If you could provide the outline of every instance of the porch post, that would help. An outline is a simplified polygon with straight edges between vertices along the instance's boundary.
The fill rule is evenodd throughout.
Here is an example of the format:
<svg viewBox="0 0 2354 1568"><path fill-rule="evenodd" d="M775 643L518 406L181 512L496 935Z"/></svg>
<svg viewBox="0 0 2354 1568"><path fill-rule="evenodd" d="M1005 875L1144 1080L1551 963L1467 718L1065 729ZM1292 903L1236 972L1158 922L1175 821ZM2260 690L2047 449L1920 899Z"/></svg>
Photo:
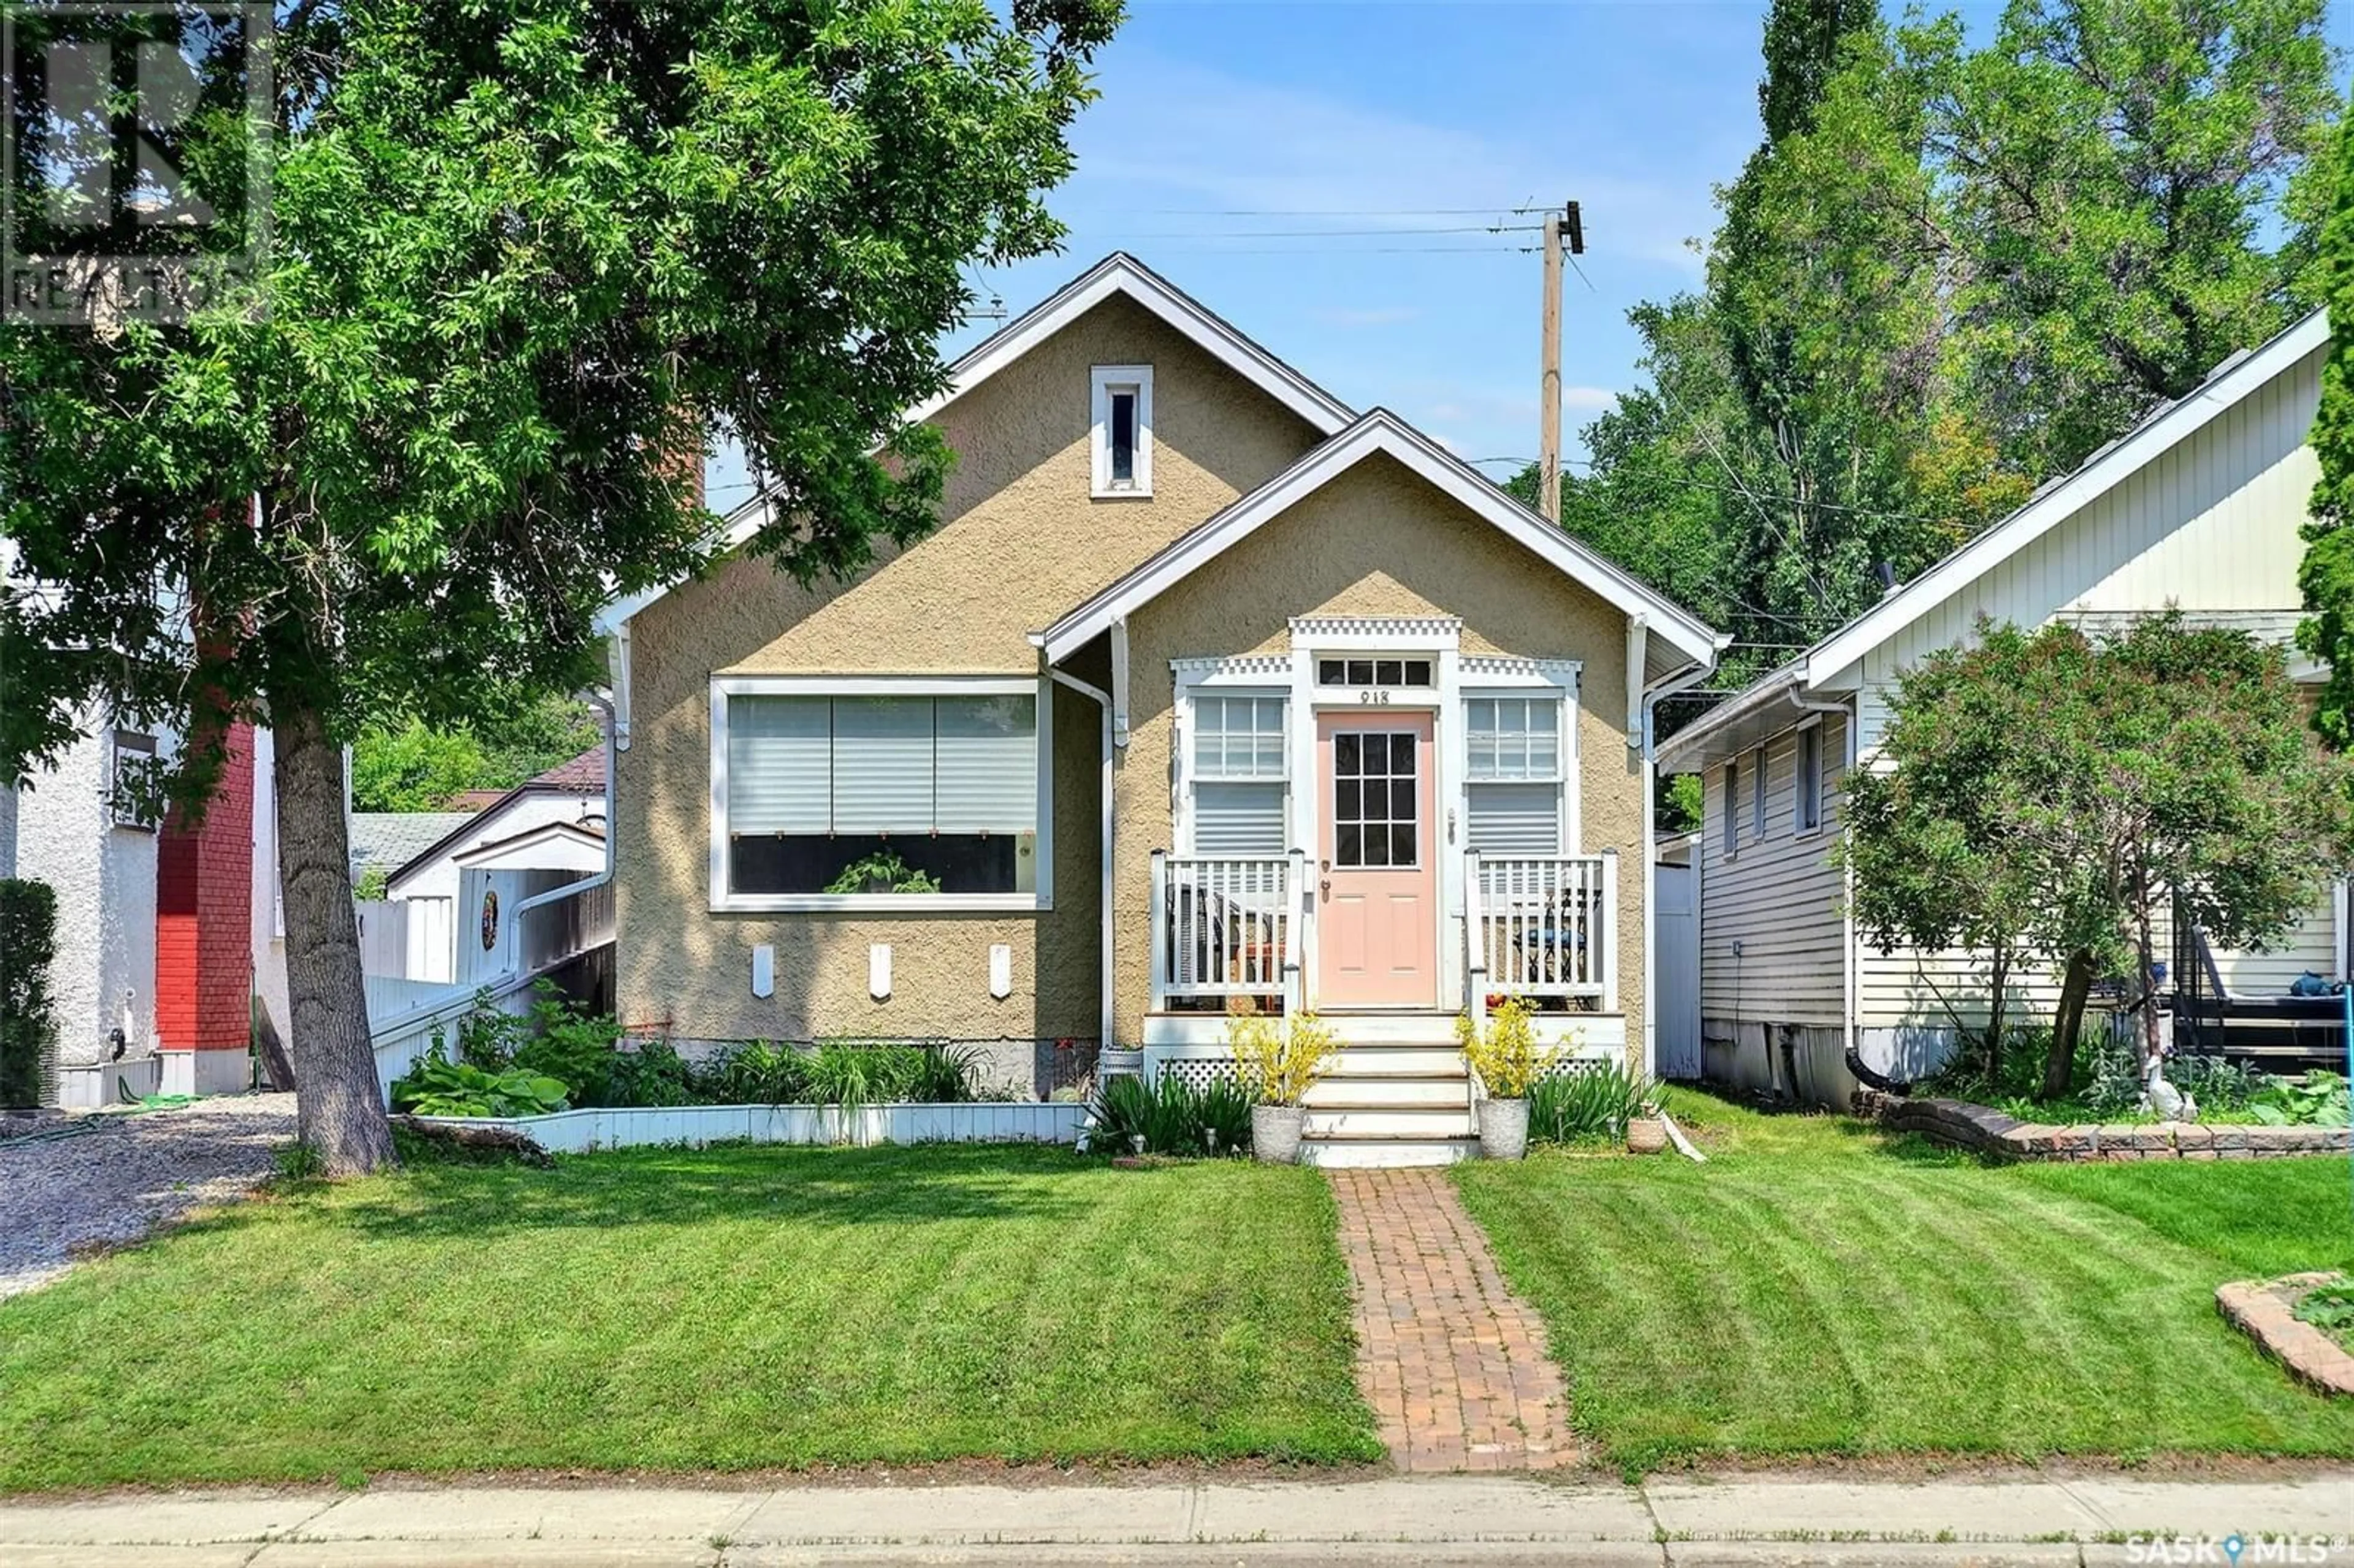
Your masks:
<svg viewBox="0 0 2354 1568"><path fill-rule="evenodd" d="M1616 846L1601 850L1603 882L1603 1011L1611 1013L1619 1012L1619 917L1618 914L1619 853Z"/></svg>
<svg viewBox="0 0 2354 1568"><path fill-rule="evenodd" d="M1165 1011L1167 1003L1168 886L1165 850L1154 849L1150 855L1150 907L1149 932L1150 944L1149 1007L1154 1012Z"/></svg>
<svg viewBox="0 0 2354 1568"><path fill-rule="evenodd" d="M1312 927L1309 914L1308 886L1305 852L1296 847L1288 853L1284 904L1285 920L1280 962L1283 988L1282 1001L1287 1019L1303 1008L1304 993L1302 960Z"/></svg>
<svg viewBox="0 0 2354 1568"><path fill-rule="evenodd" d="M1481 852L1474 848L1465 854L1465 1010L1475 1030L1484 1031L1489 973L1482 895Z"/></svg>

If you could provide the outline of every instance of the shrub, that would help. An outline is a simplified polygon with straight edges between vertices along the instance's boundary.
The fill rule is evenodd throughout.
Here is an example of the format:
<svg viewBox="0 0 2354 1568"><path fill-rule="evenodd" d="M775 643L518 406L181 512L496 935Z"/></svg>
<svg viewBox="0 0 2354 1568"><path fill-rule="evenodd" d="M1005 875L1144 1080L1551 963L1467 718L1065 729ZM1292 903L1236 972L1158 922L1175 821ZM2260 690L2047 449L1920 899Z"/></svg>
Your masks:
<svg viewBox="0 0 2354 1568"><path fill-rule="evenodd" d="M669 1107L713 1103L714 1097L702 1084L693 1065L684 1060L667 1040L646 1041L633 1049L610 1048L601 1105L615 1107Z"/></svg>
<svg viewBox="0 0 2354 1568"><path fill-rule="evenodd" d="M807 1059L802 1091L808 1102L855 1111L875 1104L905 1101L929 1103L967 1103L978 1099L979 1053L974 1047L940 1044L916 1045L832 1041L821 1043Z"/></svg>
<svg viewBox="0 0 2354 1568"><path fill-rule="evenodd" d="M1532 1023L1532 1007L1521 998L1507 999L1490 1014L1487 1029L1481 1032L1468 1013L1458 1017L1456 1028L1464 1056L1493 1097L1508 1099L1527 1098L1532 1085L1543 1077L1559 1058L1557 1050L1538 1045Z"/></svg>
<svg viewBox="0 0 2354 1568"><path fill-rule="evenodd" d="M2274 1126L2304 1125L2343 1127L2349 1123L2349 1081L2336 1074L2317 1070L2308 1073L2302 1081L2275 1077L2248 1108L2253 1120Z"/></svg>
<svg viewBox="0 0 2354 1568"><path fill-rule="evenodd" d="M40 1099L44 1063L55 1031L48 979L55 945L55 896L52 888L38 881L0 878L0 1107L34 1107Z"/></svg>
<svg viewBox="0 0 2354 1568"><path fill-rule="evenodd" d="M725 1050L705 1072L701 1086L710 1099L721 1104L794 1104L803 1097L808 1074L806 1054L790 1046L779 1045L764 1040L746 1043Z"/></svg>
<svg viewBox="0 0 2354 1568"><path fill-rule="evenodd" d="M394 1110L426 1117L512 1117L545 1114L567 1108L567 1086L558 1080L519 1068L491 1070L465 1062L450 1062L440 1041L390 1087Z"/></svg>
<svg viewBox="0 0 2354 1568"><path fill-rule="evenodd" d="M1287 1019L1266 1016L1252 1011L1237 1011L1229 1016L1226 1033L1240 1082L1254 1101L1273 1106L1299 1106L1306 1093L1325 1072L1338 1046L1336 1035L1311 1012L1304 1012Z"/></svg>
<svg viewBox="0 0 2354 1568"><path fill-rule="evenodd" d="M1190 1157L1246 1153L1250 1146L1251 1094L1239 1081L1221 1075L1198 1090L1181 1076L1165 1073L1149 1086L1142 1078L1125 1075L1105 1080L1091 1105L1090 1148L1121 1155L1140 1148L1146 1153Z"/></svg>
<svg viewBox="0 0 2354 1568"><path fill-rule="evenodd" d="M610 1015L590 1014L580 1010L551 982L543 979L535 985L528 1018L515 1020L523 1038L506 1053L504 1065L482 1060L479 1065L510 1065L570 1085L574 1105L585 1107L681 1102L633 1099L618 1093L617 1076L625 1071L621 1065L629 1054L619 1051L620 1030ZM483 1031L504 1035L504 1028Z"/></svg>
<svg viewBox="0 0 2354 1568"><path fill-rule="evenodd" d="M1531 1139L1561 1144L1620 1138L1628 1122L1649 1113L1657 1089L1649 1079L1628 1073L1623 1065L1614 1063L1598 1066L1547 1073L1528 1087Z"/></svg>

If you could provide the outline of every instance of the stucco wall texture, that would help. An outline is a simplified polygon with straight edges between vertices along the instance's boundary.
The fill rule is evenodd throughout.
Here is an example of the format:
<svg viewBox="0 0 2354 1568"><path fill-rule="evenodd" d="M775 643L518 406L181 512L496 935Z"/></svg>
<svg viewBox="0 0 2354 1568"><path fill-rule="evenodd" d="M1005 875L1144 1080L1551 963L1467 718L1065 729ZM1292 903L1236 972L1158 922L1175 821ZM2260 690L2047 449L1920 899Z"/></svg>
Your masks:
<svg viewBox="0 0 2354 1568"><path fill-rule="evenodd" d="M124 1026L130 1054L145 1055L155 1047L156 901L157 834L114 824L106 795L112 731L95 716L83 726L89 736L66 748L51 767L35 773L18 800L17 874L48 883L57 894L57 934L50 981L58 1034L58 1062L66 1067L104 1061L111 1029Z"/></svg>
<svg viewBox="0 0 2354 1568"><path fill-rule="evenodd" d="M1615 607L1558 573L1387 456L1376 455L1340 476L1137 612L1130 620L1130 743L1119 761L1115 947L1120 959L1114 1022L1122 1039L1140 1039L1148 1000L1150 852L1174 847L1171 789L1174 688L1171 660L1288 650L1293 616L1460 616L1462 652L1581 661L1579 852L1619 851L1620 993L1630 1061L1639 1067L1642 1033L1643 854L1640 756L1628 746L1624 717L1626 620Z"/></svg>
<svg viewBox="0 0 2354 1568"><path fill-rule="evenodd" d="M709 678L717 673L1037 673L1030 634L1296 460L1315 442L1313 429L1135 304L1113 299L944 410L938 421L959 457L935 533L848 584L802 588L763 561L742 558L649 606L633 623L633 740L620 758L617 795L617 994L621 1021L635 1033L692 1039L808 1038L832 1035L1092 1038L1099 1032L1098 709L1067 688L1054 692L1054 906L1047 913L958 916L719 914L708 909ZM1153 366L1152 494L1149 499L1090 500L1090 367L1103 363ZM893 996L878 1004L868 994L868 946L893 947ZM776 948L775 995L758 1000L749 991L750 949L761 943ZM1001 942L1013 948L1013 990L1002 1001L988 995L989 948ZM1102 683L1100 663L1080 676Z"/></svg>

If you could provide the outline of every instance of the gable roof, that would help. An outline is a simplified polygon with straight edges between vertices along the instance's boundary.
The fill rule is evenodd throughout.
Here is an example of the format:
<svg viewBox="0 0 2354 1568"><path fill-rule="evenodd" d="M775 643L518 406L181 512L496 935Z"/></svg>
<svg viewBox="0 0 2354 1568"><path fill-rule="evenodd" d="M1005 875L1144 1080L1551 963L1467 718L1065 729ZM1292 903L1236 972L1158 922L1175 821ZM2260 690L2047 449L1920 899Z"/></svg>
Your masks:
<svg viewBox="0 0 2354 1568"><path fill-rule="evenodd" d="M1387 455L1564 574L1583 585L1630 617L1640 616L1675 654L1667 670L1711 662L1725 639L1683 608L1662 596L1515 499L1389 410L1375 408L1257 489L1168 546L1032 638L1051 662L1059 661L1322 486L1376 453Z"/></svg>
<svg viewBox="0 0 2354 1568"><path fill-rule="evenodd" d="M496 819L518 801L535 796L603 797L606 777L604 749L601 743L499 795L490 805L476 812L417 814L452 818L451 827L398 863L388 880L394 885L449 853L461 841L490 831Z"/></svg>
<svg viewBox="0 0 2354 1568"><path fill-rule="evenodd" d="M1777 698L1798 702L1806 691L1831 681L2011 557L2203 429L2327 343L2330 333L2325 311L2315 311L2253 351L2243 351L2221 362L2194 391L2153 409L2123 435L2097 450L2073 471L2043 483L2021 507L1957 547L1924 573L1865 610L1799 655L1661 743L1662 767L1711 754L1707 742L1719 732L1770 708Z"/></svg>
<svg viewBox="0 0 2354 1568"><path fill-rule="evenodd" d="M461 866L472 868L532 848L555 843L602 854L606 837L603 817L587 817L573 821L558 821L539 823L514 833L472 844L453 857Z"/></svg>
<svg viewBox="0 0 2354 1568"><path fill-rule="evenodd" d="M1349 408L1133 257L1117 250L984 339L949 367L947 388L907 411L907 423L922 423L1013 364L1097 306L1118 295L1137 304L1309 424L1320 436L1329 437L1347 426L1354 416ZM769 524L773 516L772 490L752 497L726 517L709 543L715 556L739 548ZM678 585L647 588L613 600L597 617L596 630L608 635Z"/></svg>

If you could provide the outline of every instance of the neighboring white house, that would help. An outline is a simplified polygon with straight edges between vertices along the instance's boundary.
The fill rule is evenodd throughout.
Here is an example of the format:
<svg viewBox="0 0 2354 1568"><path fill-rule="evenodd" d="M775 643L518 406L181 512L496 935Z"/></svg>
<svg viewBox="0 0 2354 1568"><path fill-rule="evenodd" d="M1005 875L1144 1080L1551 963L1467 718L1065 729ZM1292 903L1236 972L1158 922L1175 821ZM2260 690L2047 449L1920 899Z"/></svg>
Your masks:
<svg viewBox="0 0 2354 1568"><path fill-rule="evenodd" d="M469 982L495 957L496 942L481 939L498 926L497 907L583 877L605 865L605 765L601 745L524 783L477 812L355 813L351 830L356 873L380 865L387 873L385 898L360 903L363 962L371 982L371 995L389 1004L430 987Z"/></svg>
<svg viewBox="0 0 2354 1568"><path fill-rule="evenodd" d="M2301 615L2296 577L2317 461L2305 441L2316 410L2328 327L2318 312L2257 350L2224 361L2197 390L2160 408L2005 519L1784 667L1722 705L1661 746L1661 769L1703 776L1701 1007L1707 1075L1811 1100L1843 1103L1857 1085L1856 1065L1890 1076L1916 1077L1943 1060L1954 1034L1948 1003L1965 1018L1984 1015L1985 967L1967 953L1878 952L1858 939L1832 861L1847 769L1872 765L1897 676L1934 650L1966 642L1980 617L2031 627L2062 620L2097 628L2177 605L2200 624L2231 624L2286 645ZM2266 954L2216 954L2224 983L2235 991L2278 995L2305 969L2332 979L2347 976L2341 895ZM2049 1014L2058 990L2050 976L2032 971L2016 979L2010 1001L2026 1014Z"/></svg>

